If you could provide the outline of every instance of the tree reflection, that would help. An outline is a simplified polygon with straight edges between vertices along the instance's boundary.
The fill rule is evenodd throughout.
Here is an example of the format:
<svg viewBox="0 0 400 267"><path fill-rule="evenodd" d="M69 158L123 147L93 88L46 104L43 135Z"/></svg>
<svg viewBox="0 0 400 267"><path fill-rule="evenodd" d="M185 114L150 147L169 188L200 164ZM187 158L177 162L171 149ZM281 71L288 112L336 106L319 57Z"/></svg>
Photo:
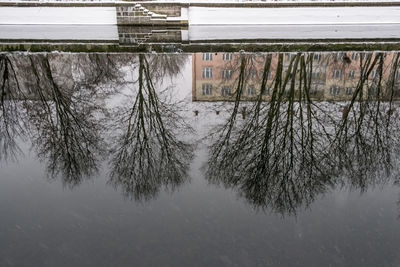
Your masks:
<svg viewBox="0 0 400 267"><path fill-rule="evenodd" d="M131 88L134 92L134 98L131 102L129 109L119 114L120 118L116 127L121 133L115 145L111 162L112 168L110 183L117 187L121 187L125 195L138 200L147 200L155 196L162 187L173 189L184 182L187 177L187 169L192 157L192 146L178 139L175 131L187 128L180 117L168 103L161 101L154 85L154 72L146 56L141 54L139 58L138 80L136 88Z"/></svg>
<svg viewBox="0 0 400 267"><path fill-rule="evenodd" d="M21 103L25 96L24 92L21 89L19 82L18 77L10 57L4 54L0 54L0 160L15 159L20 150L15 140L19 137L23 137L26 131L26 126L24 123L23 117L21 114L22 107Z"/></svg>
<svg viewBox="0 0 400 267"><path fill-rule="evenodd" d="M250 116L244 120L238 120L237 116L244 86L239 77L246 76L246 55L242 56L240 71L234 94L235 102L232 113L227 121L216 133L217 139L211 146L208 164L207 177L211 182L234 188L257 208L269 209L282 214L295 212L301 207L306 207L320 194L336 185L351 186L364 190L370 185L386 181L378 181L378 172L384 169L387 175L396 165L398 153L397 149L399 137L391 99L386 98L394 93L389 81L383 85L382 78L383 54L370 55L366 59L360 58L361 75L351 100L341 113L336 112L340 104L323 102L315 103L311 95L313 83L313 54L298 53L291 58L288 65L284 68L284 55L280 53L277 60L275 76L269 80L268 75L271 67L272 55L266 55L259 93L254 105L249 109ZM272 92L269 101L265 102L264 93L267 89L267 84L271 84ZM373 80L369 79L372 69L378 73ZM370 89L373 85L376 89L373 96ZM394 64L398 58L397 54Z"/></svg>
<svg viewBox="0 0 400 267"><path fill-rule="evenodd" d="M161 187L172 188L184 182L188 165L192 156L192 147L176 138L176 130L189 129L174 109L172 104L160 100L160 92L156 92L157 83L161 84L164 78L176 76L188 58L181 55L171 56L139 56L139 62L135 55L81 54L77 55L55 54L31 54L10 56L0 55L1 91L1 107L0 142L2 146L0 159L12 156L18 150L16 139L29 131L29 137L40 159L46 162L48 175L52 178L60 177L65 185L72 187L79 184L96 173L105 146L102 136L105 126L110 124L110 110L104 105L108 99L130 85L125 72L127 66L138 72L136 98L129 110L122 114L118 121L122 125L116 125L115 129L123 130L115 147L112 163L113 167L110 183L116 186L122 186L125 193L139 199L147 199L155 195Z"/></svg>
<svg viewBox="0 0 400 267"><path fill-rule="evenodd" d="M32 91L36 101L30 101L27 106L30 121L33 127L33 132L32 141L38 152L39 157L47 162L47 167L49 176L54 178L61 174L63 183L71 187L81 183L83 179L91 176L97 171L98 159L102 146L102 142L100 136L100 127L95 112L100 109L93 96L90 90L60 87L55 80L51 65L48 55L29 55L29 68L32 73L33 80Z"/></svg>
<svg viewBox="0 0 400 267"><path fill-rule="evenodd" d="M391 54L390 67L385 53L360 54L358 58L349 53L320 55L307 53L250 55L243 53L226 63L221 72L225 75L204 99L211 101L215 98L232 101L232 112L227 120L214 132L206 174L209 181L235 189L255 207L283 214L292 213L309 205L321 194L339 186L365 191L371 186L384 184L398 175L399 120L397 112L399 53ZM193 154L193 146L183 141L185 133L192 130L184 121L171 95L173 85L162 91L167 77L172 82L186 62L185 55L116 55L98 54L78 55L30 54L26 55L0 55L0 160L14 157L18 153L17 138L29 137L40 158L46 162L49 176L53 178L60 177L65 185L72 187L96 173L107 139L111 139L110 184L122 190L125 195L136 200L147 200L155 197L162 188L173 189L186 181L188 166ZM353 76L345 97L336 95L336 85L347 82L340 78L344 70L357 67L357 77ZM125 95L126 102L114 105L116 112L104 104ZM228 85L230 89L227 95L218 96L218 86ZM331 85L324 81L323 72L332 73L335 79L330 79ZM329 97L320 90L321 86L331 89ZM204 83L212 84L210 76ZM226 70L231 70L236 74L231 76Z"/></svg>
<svg viewBox="0 0 400 267"><path fill-rule="evenodd" d="M397 171L394 175L398 174L397 166L399 152L398 148L400 137L398 129L398 114L394 112L393 94L395 90L394 85L394 73L392 72L387 81L383 82L383 73L384 53L378 53L374 56L370 55L364 60L360 58L360 66L361 74L355 91L350 102L345 107L343 111L342 121L337 123L335 135L331 146L330 153L335 156L336 168L349 178L348 182L355 187L364 190L370 185L382 183L389 179L392 175L392 171ZM400 54L396 54L392 63L394 66L393 71L397 69ZM375 68L377 74L372 81L367 79ZM367 94L366 98L363 94Z"/></svg>
<svg viewBox="0 0 400 267"><path fill-rule="evenodd" d="M172 55L168 54L159 54L161 55L145 56L148 62L149 68L149 75L152 79L153 83L160 81L166 78L173 78L181 72L182 68L186 63L188 58L187 55L181 54L176 54Z"/></svg>

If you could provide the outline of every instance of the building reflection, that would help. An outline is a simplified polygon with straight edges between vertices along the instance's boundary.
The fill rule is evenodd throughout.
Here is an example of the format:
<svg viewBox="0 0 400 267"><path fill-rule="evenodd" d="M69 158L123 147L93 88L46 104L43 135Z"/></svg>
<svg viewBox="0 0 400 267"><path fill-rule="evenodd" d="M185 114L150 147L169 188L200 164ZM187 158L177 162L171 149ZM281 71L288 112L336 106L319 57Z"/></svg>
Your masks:
<svg viewBox="0 0 400 267"><path fill-rule="evenodd" d="M386 89L386 83L393 81L393 95L386 91L380 92L380 97L386 98L393 97L397 100L400 96L400 71L397 67L394 52L379 53L375 52L341 52L325 53L310 53L305 55L311 67L306 70L299 65L293 70L297 53L272 53L270 69L268 73L267 86L262 98L267 101L271 99L273 89L276 84L277 71L278 65L282 64L281 75L286 76L290 81L294 75L296 88L300 80L300 72L308 71L302 75L307 77L310 82L309 91L311 99L318 101L342 101L351 100L362 76L362 65L369 62L373 65L362 88L363 92L363 99L376 98L378 83L385 83L382 88ZM192 81L192 101L232 101L235 89L240 73L240 57L247 56L246 66L243 70L245 77L245 84L241 98L244 101L254 100L260 92L263 70L266 59L266 54L215 53L193 53ZM286 83L286 94L289 90L290 83Z"/></svg>

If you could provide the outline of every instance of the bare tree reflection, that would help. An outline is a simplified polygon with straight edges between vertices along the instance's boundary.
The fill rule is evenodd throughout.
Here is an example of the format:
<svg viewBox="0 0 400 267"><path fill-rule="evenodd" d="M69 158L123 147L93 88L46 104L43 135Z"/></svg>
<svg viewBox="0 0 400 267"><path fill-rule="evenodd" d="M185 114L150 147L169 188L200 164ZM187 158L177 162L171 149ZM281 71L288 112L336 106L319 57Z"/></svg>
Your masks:
<svg viewBox="0 0 400 267"><path fill-rule="evenodd" d="M304 202L309 203L317 193L324 190L329 178L322 175L321 171L325 152L315 145L321 137L314 131L319 127L325 129L322 123L313 126L312 117L316 112L311 104L307 89L309 82L305 72L307 65L311 68L312 61L306 62L303 56L299 54L292 58L285 75L283 68L283 54L279 56L272 95L269 103L263 102L263 95L267 88L268 76L271 65L272 56L268 55L265 61L260 91L256 103L250 111L250 118L246 120L235 128L232 123L237 115L236 108L240 100L241 89L239 83L236 92L235 108L229 121L222 129L220 137L212 147L207 175L211 181L216 182L222 181L225 186L235 187L252 203L258 207L270 207L278 212L293 211ZM300 75L302 83L296 88L296 74L299 68L301 71ZM316 176L321 179L309 179Z"/></svg>
<svg viewBox="0 0 400 267"><path fill-rule="evenodd" d="M182 68L186 63L188 58L185 54L176 54L172 55L168 54L159 54L157 55L147 55L146 58L148 62L149 68L149 75L152 79L153 83L160 81L167 77L171 78L176 76L181 72Z"/></svg>
<svg viewBox="0 0 400 267"><path fill-rule="evenodd" d="M30 66L35 82L33 89L37 101L32 101L28 105L30 120L34 129L33 144L37 148L39 157L47 162L47 167L49 175L54 178L61 174L63 183L71 187L81 183L83 178L87 178L96 172L98 163L98 156L101 152L102 144L100 136L100 128L95 112L99 110L98 103L94 101L92 92L83 88L79 90L75 91L71 88L62 88L55 81L49 60L48 55L29 55Z"/></svg>
<svg viewBox="0 0 400 267"><path fill-rule="evenodd" d="M0 161L11 159L15 159L20 150L16 142L17 137L23 137L26 132L26 125L22 115L21 115L23 107L23 101L26 95L21 89L16 71L12 61L8 55L0 54Z"/></svg>
<svg viewBox="0 0 400 267"><path fill-rule="evenodd" d="M177 130L181 131L186 128L178 114L166 103L160 100L155 88L152 74L154 73L145 55L139 55L138 84L134 91L135 97L129 109L121 115L121 119L118 123L117 127L121 132L114 148L111 162L112 168L110 183L117 187L121 187L126 195L137 200L146 200L155 196L162 187L173 189L184 182L187 177L187 169L192 157L192 146L177 139Z"/></svg>
<svg viewBox="0 0 400 267"><path fill-rule="evenodd" d="M184 128L181 119L169 104L160 101L154 82L161 83L163 78L176 76L180 71L187 58L180 55L171 56L140 56L140 65L135 55L86 54L82 55L48 54L32 54L30 55L17 55L11 59L3 54L0 58L1 88L1 143L3 147L1 157L8 157L18 149L15 139L29 128L30 137L40 159L46 162L49 177L55 178L60 176L64 184L73 187L94 174L98 168L99 158L103 151L104 144L101 137L103 131L102 122L109 119L104 102L125 84L125 67L130 64L140 73L138 97L130 111L127 134L121 137L121 146L115 156L124 159L115 167L112 181L117 184L117 179L132 179L138 182L138 196L148 196L155 193L161 186L172 187L181 183L186 177L186 169L192 154L192 147L176 139L174 130ZM135 129L139 130L139 143L136 150L132 134ZM130 166L129 157L142 160ZM29 121L29 125L20 125ZM16 105L23 102L23 107ZM142 165L147 160L148 165ZM130 169L132 175L127 174Z"/></svg>
<svg viewBox="0 0 400 267"><path fill-rule="evenodd" d="M109 83L115 85L121 84L124 80L124 72L121 70L131 57L124 55L114 54L106 54L93 53L89 54L81 54L72 56L65 55L61 58L57 54L57 60L61 60L65 63L63 64L57 64L53 67L60 67L65 66L75 79L69 79L74 82L76 87L82 87L96 91L101 87L101 91L105 91L104 85ZM65 73L64 68L56 72L65 77ZM64 64L69 61L70 64Z"/></svg>
<svg viewBox="0 0 400 267"><path fill-rule="evenodd" d="M242 63L235 93L235 104L231 115L227 121L216 133L217 139L210 148L210 157L208 163L207 177L211 182L234 188L257 208L269 209L282 214L295 212L299 207L306 207L320 194L328 190L335 185L349 185L364 190L370 185L386 181L378 181L378 170L386 169L386 175L399 161L391 157L399 155L397 149L399 141L397 125L390 122L395 121L394 114L388 115L393 108L391 102L382 102L393 93L387 83L383 87L382 78L383 54L377 54L373 59L371 54L366 60L360 58L361 75L352 99L341 115L337 113L335 104L327 103L313 103L311 94L313 83L313 54L298 53L290 59L286 69L284 67L284 55L280 54L277 61L275 76L272 82L272 92L268 102L265 102L264 93L267 89L269 71L271 67L272 56L268 55L265 60L261 84L257 100L251 109L249 118L241 121L237 118L243 87L239 77L246 76L245 56L242 56ZM373 68L378 73L373 80L368 78ZM373 95L370 89L373 85L376 90Z"/></svg>
<svg viewBox="0 0 400 267"><path fill-rule="evenodd" d="M398 172L397 168L399 151L398 147L400 134L398 130L398 114L393 112L394 78L393 72L387 81L383 82L383 75L384 53L377 53L374 57L371 53L366 59L360 58L360 65L361 75L352 98L348 105L344 109L341 123L337 123L335 137L331 145L331 149L330 153L335 156L336 168L341 170L348 179L351 185L362 190L366 189L368 185L375 184L379 184L390 178L393 170ZM399 59L399 54L396 54L392 63L397 67ZM374 79L369 79L373 70L377 71Z"/></svg>

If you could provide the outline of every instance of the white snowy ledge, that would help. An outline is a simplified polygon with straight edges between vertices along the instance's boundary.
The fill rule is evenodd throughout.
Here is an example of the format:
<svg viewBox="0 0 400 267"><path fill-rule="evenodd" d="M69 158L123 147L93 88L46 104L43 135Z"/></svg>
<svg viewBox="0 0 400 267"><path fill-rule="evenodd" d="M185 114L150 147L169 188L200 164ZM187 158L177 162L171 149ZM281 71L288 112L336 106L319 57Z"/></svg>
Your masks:
<svg viewBox="0 0 400 267"><path fill-rule="evenodd" d="M24 25L33 24L45 24L50 25L57 24L74 25L78 24L85 25L94 25L92 24L103 25L116 24L116 12L115 7L37 7L0 7L0 24L8 24L17 25L26 24Z"/></svg>
<svg viewBox="0 0 400 267"><path fill-rule="evenodd" d="M189 7L189 24L192 25L246 25L250 24L255 25L259 24L276 25L296 24L303 25L319 25L323 24L327 25L350 24L395 24L400 23L400 7L341 7L289 8L217 8L195 7Z"/></svg>
<svg viewBox="0 0 400 267"><path fill-rule="evenodd" d="M400 7L349 7L281 8L221 8L191 7L183 13L188 17L189 25L295 25L334 25L349 24L353 25L370 24L400 24ZM116 14L115 7L0 7L0 24L69 24L67 25L80 24L84 25L91 24L111 25L116 24Z"/></svg>

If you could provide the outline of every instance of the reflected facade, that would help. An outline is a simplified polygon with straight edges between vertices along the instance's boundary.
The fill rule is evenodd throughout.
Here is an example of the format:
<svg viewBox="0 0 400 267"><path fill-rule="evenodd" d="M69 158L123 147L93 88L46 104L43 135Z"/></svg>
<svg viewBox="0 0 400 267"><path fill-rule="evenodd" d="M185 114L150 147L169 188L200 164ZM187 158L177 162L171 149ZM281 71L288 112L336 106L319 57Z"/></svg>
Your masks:
<svg viewBox="0 0 400 267"><path fill-rule="evenodd" d="M400 90L400 75L395 58L398 54L394 52L338 52L334 53L322 52L306 54L307 60L312 64L306 75L311 75L310 95L313 100L320 101L342 101L351 100L354 93L362 76L362 65L371 60L374 66L370 71L363 86L363 98L376 97L378 86L385 90L393 91L393 96L381 94L388 99L392 97L398 98ZM239 76L240 59L243 56L239 53L196 53L192 55L193 59L192 85L194 101L231 101L235 85ZM297 53L272 53L271 64L268 74L267 87L264 96L264 100L270 100L277 76L289 73L290 77L295 76L296 86L301 78L300 74L302 66L298 65L293 69ZM243 100L254 100L260 92L263 70L266 59L266 54L247 55L246 67L243 71L246 79L243 95ZM278 64L282 64L281 73L277 74ZM390 84L384 84L394 82L394 87ZM286 92L291 84L287 84Z"/></svg>

